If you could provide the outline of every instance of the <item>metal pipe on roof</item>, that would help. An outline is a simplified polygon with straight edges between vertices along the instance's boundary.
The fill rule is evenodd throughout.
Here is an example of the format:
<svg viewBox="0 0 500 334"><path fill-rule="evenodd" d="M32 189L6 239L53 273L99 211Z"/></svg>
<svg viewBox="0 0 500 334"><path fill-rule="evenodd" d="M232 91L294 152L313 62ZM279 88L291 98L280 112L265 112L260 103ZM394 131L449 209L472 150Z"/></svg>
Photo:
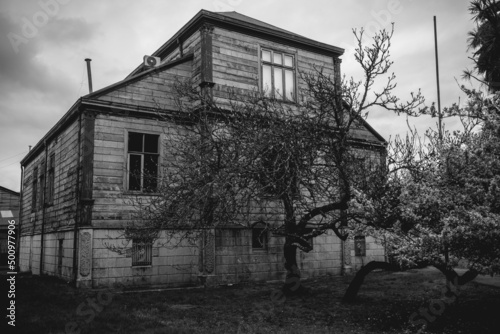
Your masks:
<svg viewBox="0 0 500 334"><path fill-rule="evenodd" d="M86 58L85 60L87 64L88 83L89 87L89 93L91 93L93 92L92 83L91 66L90 64L91 60L90 58Z"/></svg>

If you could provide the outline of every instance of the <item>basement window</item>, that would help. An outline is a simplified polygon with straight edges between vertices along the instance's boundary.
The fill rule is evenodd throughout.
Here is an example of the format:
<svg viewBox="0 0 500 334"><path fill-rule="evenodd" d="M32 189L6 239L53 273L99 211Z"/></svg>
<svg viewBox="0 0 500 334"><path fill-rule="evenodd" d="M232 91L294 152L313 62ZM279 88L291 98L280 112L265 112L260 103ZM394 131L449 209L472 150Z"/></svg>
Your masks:
<svg viewBox="0 0 500 334"><path fill-rule="evenodd" d="M131 253L132 259L132 266L150 266L152 263L152 244L151 242L136 240L132 240L132 249Z"/></svg>
<svg viewBox="0 0 500 334"><path fill-rule="evenodd" d="M268 248L268 230L266 224L262 222L260 222L253 225L252 230L252 249L260 250L264 250Z"/></svg>
<svg viewBox="0 0 500 334"><path fill-rule="evenodd" d="M355 236L354 240L355 256L366 256L366 241L365 236Z"/></svg>
<svg viewBox="0 0 500 334"><path fill-rule="evenodd" d="M312 233L314 229L312 228L305 228L304 230L304 234L302 235L306 235ZM310 243L311 247L315 248L314 247L314 238L312 237L308 238L304 238Z"/></svg>
<svg viewBox="0 0 500 334"><path fill-rule="evenodd" d="M139 133L135 132L129 132L128 137L128 173L127 178L128 190L148 192L154 192L157 190L158 178L159 146L159 135Z"/></svg>

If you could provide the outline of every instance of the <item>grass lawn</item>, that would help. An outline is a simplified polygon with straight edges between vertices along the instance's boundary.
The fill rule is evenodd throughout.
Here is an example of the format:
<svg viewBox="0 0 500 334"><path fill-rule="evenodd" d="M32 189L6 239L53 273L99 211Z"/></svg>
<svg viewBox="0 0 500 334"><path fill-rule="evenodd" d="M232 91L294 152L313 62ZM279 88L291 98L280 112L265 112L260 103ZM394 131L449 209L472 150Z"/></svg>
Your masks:
<svg viewBox="0 0 500 334"><path fill-rule="evenodd" d="M445 282L441 273L430 270L391 273L381 272L371 273L365 281L355 303L343 304L340 300L349 283L349 277L326 277L302 282L309 290L301 296L285 297L280 292L280 284L252 284L214 289L196 289L123 293L117 290L97 291L77 290L54 278L42 277L18 277L16 296L17 313L16 318L16 332L23 333L216 333L417 333L420 327L410 324L410 316L421 309L426 312L431 322L424 333L499 333L500 323L500 290L471 282L460 289L456 300L447 299L443 293ZM414 322L423 322L424 316L414 315Z"/></svg>

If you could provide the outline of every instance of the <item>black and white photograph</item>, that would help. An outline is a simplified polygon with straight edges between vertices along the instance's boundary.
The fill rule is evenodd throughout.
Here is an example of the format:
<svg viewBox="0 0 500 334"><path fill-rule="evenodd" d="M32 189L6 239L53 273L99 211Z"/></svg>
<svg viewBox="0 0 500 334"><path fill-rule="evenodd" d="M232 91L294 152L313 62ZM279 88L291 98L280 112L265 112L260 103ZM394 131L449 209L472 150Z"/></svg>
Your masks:
<svg viewBox="0 0 500 334"><path fill-rule="evenodd" d="M51 334L109 333L184 334L227 333L242 334L366 334L497 334L500 330L500 0L181 0L3 0L0 4L0 273L2 301L2 333Z"/></svg>

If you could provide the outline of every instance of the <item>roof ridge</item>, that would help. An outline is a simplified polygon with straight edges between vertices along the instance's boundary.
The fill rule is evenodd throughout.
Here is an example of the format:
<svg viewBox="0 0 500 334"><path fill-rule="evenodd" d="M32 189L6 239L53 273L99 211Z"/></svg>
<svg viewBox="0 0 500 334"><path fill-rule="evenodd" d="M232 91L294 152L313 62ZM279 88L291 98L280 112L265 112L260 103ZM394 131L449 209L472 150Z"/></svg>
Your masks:
<svg viewBox="0 0 500 334"><path fill-rule="evenodd" d="M279 30L288 34L289 34L306 38L308 37L306 37L290 31L276 26L266 22L260 20L241 13L236 11L228 11L224 12L214 12L212 13L218 14L235 19L250 23L259 24L259 25ZM225 15L225 13L233 13L238 15ZM241 16L246 18L246 20L243 20L237 16Z"/></svg>

